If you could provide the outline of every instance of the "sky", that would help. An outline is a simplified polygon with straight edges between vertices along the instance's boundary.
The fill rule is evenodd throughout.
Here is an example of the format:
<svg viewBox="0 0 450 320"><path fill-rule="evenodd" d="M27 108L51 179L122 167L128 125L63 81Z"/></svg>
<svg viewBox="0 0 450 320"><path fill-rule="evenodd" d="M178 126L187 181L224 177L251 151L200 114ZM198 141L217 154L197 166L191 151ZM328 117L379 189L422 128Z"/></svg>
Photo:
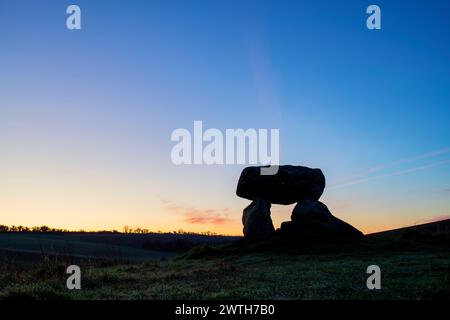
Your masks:
<svg viewBox="0 0 450 320"><path fill-rule="evenodd" d="M122 229L125 225L164 231L178 230L205 231L237 235L242 234L242 211L251 201L235 196L237 181L244 165L174 165L171 159L171 133L179 127L193 131L193 121L202 120L204 128L216 128L223 131L229 128L276 128L280 130L280 163L321 168L328 180L322 199L334 215L352 224L366 233L407 226L450 217L450 2L446 1L293 1L226 0L152 1L42 1L0 0L0 224L33 226L45 225L76 230ZM81 7L82 30L68 30L66 9L71 3ZM366 8L375 3L381 8L381 30L368 30ZM272 218L276 227L289 218L293 206L272 205Z"/></svg>

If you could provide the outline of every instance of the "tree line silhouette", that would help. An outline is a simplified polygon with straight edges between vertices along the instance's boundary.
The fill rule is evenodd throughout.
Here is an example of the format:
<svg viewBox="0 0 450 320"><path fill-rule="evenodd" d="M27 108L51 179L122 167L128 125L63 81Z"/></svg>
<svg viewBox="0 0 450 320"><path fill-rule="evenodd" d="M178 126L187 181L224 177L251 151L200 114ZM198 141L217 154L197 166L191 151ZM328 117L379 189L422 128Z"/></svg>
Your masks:
<svg viewBox="0 0 450 320"><path fill-rule="evenodd" d="M224 234L220 234L208 231L202 232L197 232L185 231L181 229L179 230L169 232L157 231L152 231L148 229L144 228L132 228L128 226L124 226L122 232L115 230L86 231L82 229L81 230L73 231L67 229L53 228L46 226L37 226L33 227L19 226L11 225L13 226L0 225L0 233L76 233L112 233L135 234L168 234L191 235L216 236L228 236Z"/></svg>

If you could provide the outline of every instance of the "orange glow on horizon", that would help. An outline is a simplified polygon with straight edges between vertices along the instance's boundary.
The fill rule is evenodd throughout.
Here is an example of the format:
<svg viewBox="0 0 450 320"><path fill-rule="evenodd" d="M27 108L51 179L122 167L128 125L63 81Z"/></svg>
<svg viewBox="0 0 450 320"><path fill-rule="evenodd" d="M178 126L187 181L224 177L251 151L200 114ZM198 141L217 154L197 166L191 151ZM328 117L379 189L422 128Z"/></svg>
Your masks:
<svg viewBox="0 0 450 320"><path fill-rule="evenodd" d="M91 226L79 224L73 225L55 224L57 225L43 223L30 225L22 223L1 223L10 226L22 226L30 228L34 227L47 226L51 228L67 230L70 232L85 231L83 232L114 231L123 232L125 227L127 227L133 230L140 229L144 229L149 231L149 233L167 233L183 231L183 232L202 233L213 233L218 235L237 236L243 236L242 231L242 225L236 224L218 227L212 225L208 227L203 225L199 226L184 224L169 226L159 226L155 225L152 227L148 227L144 224L128 225L119 225L99 226L91 225ZM392 230L410 226L412 225L380 225L372 226L366 225L368 226L355 226L366 235L368 234ZM280 223L273 222L276 229L280 227Z"/></svg>

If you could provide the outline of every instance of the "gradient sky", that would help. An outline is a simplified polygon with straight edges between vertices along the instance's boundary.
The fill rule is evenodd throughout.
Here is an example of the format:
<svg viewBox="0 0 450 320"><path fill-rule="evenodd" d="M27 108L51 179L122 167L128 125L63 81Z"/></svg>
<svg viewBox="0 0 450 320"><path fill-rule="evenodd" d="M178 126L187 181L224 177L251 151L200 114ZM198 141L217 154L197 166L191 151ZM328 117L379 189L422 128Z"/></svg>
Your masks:
<svg viewBox="0 0 450 320"><path fill-rule="evenodd" d="M166 231L178 229L240 234L242 209L250 202L235 196L236 183L243 166L174 166L170 160L171 132L178 127L192 129L194 120L202 120L205 128L280 128L281 163L321 167L328 181L322 200L334 214L366 232L405 226L450 216L450 1L444 1L269 1L232 0L222 1L38 1L0 0L0 224L43 225L73 229L121 229L125 225ZM371 4L380 5L382 13L382 30L372 32L366 28L366 8ZM66 30L66 7L73 3L82 9L82 31ZM272 217L276 226L289 218L292 206L273 206Z"/></svg>

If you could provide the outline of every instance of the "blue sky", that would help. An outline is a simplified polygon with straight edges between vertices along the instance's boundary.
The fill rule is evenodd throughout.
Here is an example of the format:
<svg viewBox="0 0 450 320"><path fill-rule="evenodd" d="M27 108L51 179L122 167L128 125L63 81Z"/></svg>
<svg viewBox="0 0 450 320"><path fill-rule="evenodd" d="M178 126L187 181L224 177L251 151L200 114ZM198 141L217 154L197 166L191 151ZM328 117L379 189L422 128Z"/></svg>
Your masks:
<svg viewBox="0 0 450 320"><path fill-rule="evenodd" d="M0 147L2 151L0 178L0 217L5 223L31 225L45 224L74 228L120 228L125 224L165 230L184 229L240 233L240 212L249 202L234 195L235 187L242 166L174 166L170 160L170 133L177 128L192 128L193 120L202 120L206 128L280 128L281 162L322 168L329 184L322 199L336 215L366 231L402 226L450 214L449 188L450 168L450 104L450 2L443 1L209 1L1 1L0 5ZM67 5L78 4L82 11L82 30L70 31L65 28ZM371 4L379 4L382 14L382 30L367 30L365 9ZM289 218L291 208L275 206L272 214L276 224Z"/></svg>

